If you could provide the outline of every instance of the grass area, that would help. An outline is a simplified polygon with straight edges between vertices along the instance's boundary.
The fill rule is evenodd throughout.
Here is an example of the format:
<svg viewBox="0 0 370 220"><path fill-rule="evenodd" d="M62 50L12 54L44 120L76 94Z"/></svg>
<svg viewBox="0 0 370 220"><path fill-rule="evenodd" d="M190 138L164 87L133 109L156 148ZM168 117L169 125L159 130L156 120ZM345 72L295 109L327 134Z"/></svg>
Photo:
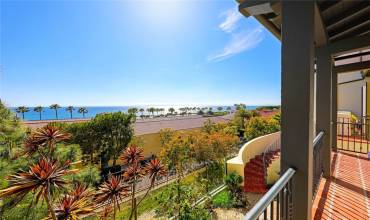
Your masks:
<svg viewBox="0 0 370 220"><path fill-rule="evenodd" d="M232 207L233 203L233 200L228 190L226 189L215 195L212 199L212 203L214 207L228 208Z"/></svg>

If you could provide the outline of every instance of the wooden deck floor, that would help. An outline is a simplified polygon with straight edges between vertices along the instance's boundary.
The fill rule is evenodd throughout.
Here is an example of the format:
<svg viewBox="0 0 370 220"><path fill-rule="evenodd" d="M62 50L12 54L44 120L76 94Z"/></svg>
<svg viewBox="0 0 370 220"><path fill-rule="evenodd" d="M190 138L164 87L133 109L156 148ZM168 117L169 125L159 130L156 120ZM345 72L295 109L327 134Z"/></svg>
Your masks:
<svg viewBox="0 0 370 220"><path fill-rule="evenodd" d="M337 153L333 153L332 174L331 180L323 178L320 183L318 191L313 206L313 219L323 219L334 220L338 219L343 220L351 219L368 220L370 219L370 160L365 157L368 155L355 153L350 153L342 151L338 151Z"/></svg>

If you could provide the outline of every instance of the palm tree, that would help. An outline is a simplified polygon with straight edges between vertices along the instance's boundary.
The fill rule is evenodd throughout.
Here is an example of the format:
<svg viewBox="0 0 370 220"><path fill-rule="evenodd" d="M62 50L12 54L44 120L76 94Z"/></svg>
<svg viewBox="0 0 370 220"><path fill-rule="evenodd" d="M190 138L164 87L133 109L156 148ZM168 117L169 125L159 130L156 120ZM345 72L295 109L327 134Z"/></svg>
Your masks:
<svg viewBox="0 0 370 220"><path fill-rule="evenodd" d="M142 108L139 109L139 110L141 114L141 117L143 117L143 114L145 110Z"/></svg>
<svg viewBox="0 0 370 220"><path fill-rule="evenodd" d="M58 118L58 109L61 108L60 105L56 104L53 104L49 106L50 109L54 109L55 110L56 118L57 120Z"/></svg>
<svg viewBox="0 0 370 220"><path fill-rule="evenodd" d="M120 209L119 203L121 202L128 193L128 187L124 182L121 176L110 176L107 181L102 184L99 188L95 195L95 199L96 203L101 204L106 204L104 203L112 204L113 202L113 219L116 219L116 208Z"/></svg>
<svg viewBox="0 0 370 220"><path fill-rule="evenodd" d="M71 120L73 115L72 114L75 109L73 106L68 106L66 109L66 111L70 112L70 114Z"/></svg>
<svg viewBox="0 0 370 220"><path fill-rule="evenodd" d="M220 113L223 109L223 107L219 106L218 108L217 106L217 109Z"/></svg>
<svg viewBox="0 0 370 220"><path fill-rule="evenodd" d="M39 120L41 120L42 110L43 112L43 107L42 106L38 106L33 109L34 111L39 113Z"/></svg>
<svg viewBox="0 0 370 220"><path fill-rule="evenodd" d="M0 190L0 198L7 198L11 196L15 196L18 198L24 198L27 194L31 192L35 193L36 197L36 205L40 197L41 197L45 200L50 214L53 220L57 220L56 215L52 206L52 200L51 193L64 188L64 185L68 183L62 178L68 174L77 172L74 170L69 170L67 169L69 165L68 163L63 164L63 165L51 160L42 157L37 164L34 164L29 167L29 171L21 171L17 173L10 176L9 179L10 184L8 188Z"/></svg>
<svg viewBox="0 0 370 220"><path fill-rule="evenodd" d="M227 112L228 110L230 114L232 109L230 106L229 106L227 108Z"/></svg>
<svg viewBox="0 0 370 220"><path fill-rule="evenodd" d="M83 107L81 107L78 109L78 113L83 114L83 118L85 118L85 114L89 112L88 111L87 108Z"/></svg>
<svg viewBox="0 0 370 220"><path fill-rule="evenodd" d="M22 119L24 119L24 113L29 112L29 108L24 106L21 106L17 107L16 111L17 113L21 113L22 115Z"/></svg>
<svg viewBox="0 0 370 220"><path fill-rule="evenodd" d="M150 107L150 108L146 110L150 113L152 113L153 118L154 116L155 108L154 107Z"/></svg>
<svg viewBox="0 0 370 220"><path fill-rule="evenodd" d="M167 110L169 111L172 116L173 114L175 111L176 110L172 107Z"/></svg>

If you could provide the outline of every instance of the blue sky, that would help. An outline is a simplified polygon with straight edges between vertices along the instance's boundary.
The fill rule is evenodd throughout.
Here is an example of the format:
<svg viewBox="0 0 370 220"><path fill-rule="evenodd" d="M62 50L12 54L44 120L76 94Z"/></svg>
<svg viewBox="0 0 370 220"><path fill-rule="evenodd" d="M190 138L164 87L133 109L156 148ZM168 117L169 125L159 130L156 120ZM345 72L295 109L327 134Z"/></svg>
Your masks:
<svg viewBox="0 0 370 220"><path fill-rule="evenodd" d="M120 1L1 1L1 60L0 85L1 99L11 106L25 105L30 106L58 103L62 105L91 106L114 106L152 104L230 104L242 102L249 105L280 104L280 43L254 19L242 17L237 11L236 1L178 1L174 0Z"/></svg>

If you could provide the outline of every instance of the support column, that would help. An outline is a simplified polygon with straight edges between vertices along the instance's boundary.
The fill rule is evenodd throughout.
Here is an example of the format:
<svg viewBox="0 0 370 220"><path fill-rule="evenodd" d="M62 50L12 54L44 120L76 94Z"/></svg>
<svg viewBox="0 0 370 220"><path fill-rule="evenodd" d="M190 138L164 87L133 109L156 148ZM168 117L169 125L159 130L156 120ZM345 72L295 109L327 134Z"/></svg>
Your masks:
<svg viewBox="0 0 370 220"><path fill-rule="evenodd" d="M324 173L323 174L325 178L330 178L331 172L331 154L332 128L331 124L332 120L331 114L332 116L332 89L331 91L332 83L332 60L330 52L326 47L317 50L317 62L316 60L317 68L317 72L316 101L317 99L316 108L316 129L317 133L321 131L325 131L325 134L322 141L323 153L322 157Z"/></svg>
<svg viewBox="0 0 370 220"><path fill-rule="evenodd" d="M282 120L281 124L282 128L281 141L281 169L283 174L290 167L296 168L296 173L293 179L293 219L300 220L311 220L312 204L312 183L313 133L314 69L314 1L282 1L282 101Z"/></svg>
<svg viewBox="0 0 370 220"><path fill-rule="evenodd" d="M332 128L330 129L332 130L331 137L331 146L332 150L336 151L337 149L337 106L337 95L338 81L337 76L338 78L338 73L336 72L332 72L332 78L331 82L332 84L331 89L332 101L331 112L332 110L331 116L332 114L331 124Z"/></svg>

